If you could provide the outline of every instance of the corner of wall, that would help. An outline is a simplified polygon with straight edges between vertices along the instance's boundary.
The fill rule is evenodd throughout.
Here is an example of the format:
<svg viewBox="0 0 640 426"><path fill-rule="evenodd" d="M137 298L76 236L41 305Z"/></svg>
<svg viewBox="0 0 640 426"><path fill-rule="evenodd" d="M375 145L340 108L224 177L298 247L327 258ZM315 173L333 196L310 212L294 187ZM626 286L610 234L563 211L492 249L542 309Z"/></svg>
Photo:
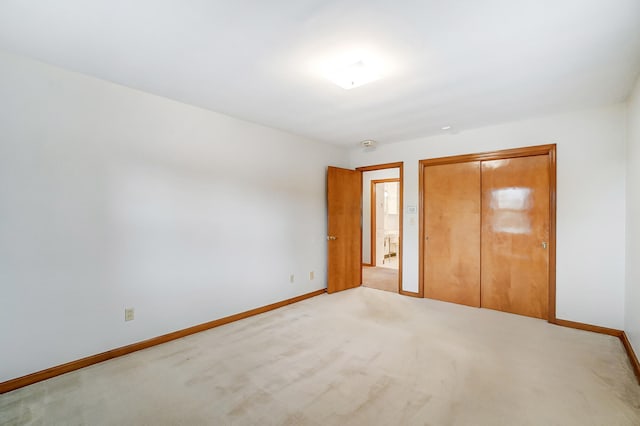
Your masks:
<svg viewBox="0 0 640 426"><path fill-rule="evenodd" d="M625 120L626 156L625 179L625 211L626 215L625 224L626 241L625 246L625 299L624 328L630 342L636 354L640 354L640 266L634 259L640 258L640 221L637 217L640 213L640 197L637 192L640 187L640 75L626 103Z"/></svg>

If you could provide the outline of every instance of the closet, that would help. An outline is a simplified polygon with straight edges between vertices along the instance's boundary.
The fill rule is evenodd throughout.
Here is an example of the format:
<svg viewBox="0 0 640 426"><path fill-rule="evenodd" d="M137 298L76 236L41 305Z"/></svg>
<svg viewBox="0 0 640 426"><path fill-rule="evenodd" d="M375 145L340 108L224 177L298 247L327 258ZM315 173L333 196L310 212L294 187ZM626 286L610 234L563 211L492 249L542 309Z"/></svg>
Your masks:
<svg viewBox="0 0 640 426"><path fill-rule="evenodd" d="M420 161L421 213L420 275L421 279L421 293L424 297L471 306L488 308L538 318L547 319L555 315L555 250L555 144L536 147L426 160Z"/></svg>

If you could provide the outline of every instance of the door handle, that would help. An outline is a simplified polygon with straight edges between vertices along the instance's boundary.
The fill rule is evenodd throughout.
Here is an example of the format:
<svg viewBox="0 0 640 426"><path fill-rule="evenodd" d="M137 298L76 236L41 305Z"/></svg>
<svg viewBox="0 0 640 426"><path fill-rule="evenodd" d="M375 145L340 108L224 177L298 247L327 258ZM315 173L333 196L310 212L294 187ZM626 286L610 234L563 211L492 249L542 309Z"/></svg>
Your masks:
<svg viewBox="0 0 640 426"><path fill-rule="evenodd" d="M327 240L335 240L338 238L335 236L327 236Z"/></svg>
<svg viewBox="0 0 640 426"><path fill-rule="evenodd" d="M544 240L541 244L543 249L547 249L548 243L545 241Z"/></svg>

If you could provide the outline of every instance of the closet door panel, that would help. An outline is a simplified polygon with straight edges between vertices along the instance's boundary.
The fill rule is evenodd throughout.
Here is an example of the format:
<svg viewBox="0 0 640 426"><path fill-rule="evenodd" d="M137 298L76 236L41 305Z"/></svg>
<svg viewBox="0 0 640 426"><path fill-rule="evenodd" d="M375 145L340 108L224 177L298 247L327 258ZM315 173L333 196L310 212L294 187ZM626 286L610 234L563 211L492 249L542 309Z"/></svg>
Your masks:
<svg viewBox="0 0 640 426"><path fill-rule="evenodd" d="M549 280L549 269L549 158L545 155L498 160L484 161L481 166L482 182L481 306L502 311L539 318L548 319Z"/></svg>
<svg viewBox="0 0 640 426"><path fill-rule="evenodd" d="M423 267L424 275L424 297L471 306L480 307L480 161L470 162L425 166L423 177L424 199L424 225L425 233Z"/></svg>

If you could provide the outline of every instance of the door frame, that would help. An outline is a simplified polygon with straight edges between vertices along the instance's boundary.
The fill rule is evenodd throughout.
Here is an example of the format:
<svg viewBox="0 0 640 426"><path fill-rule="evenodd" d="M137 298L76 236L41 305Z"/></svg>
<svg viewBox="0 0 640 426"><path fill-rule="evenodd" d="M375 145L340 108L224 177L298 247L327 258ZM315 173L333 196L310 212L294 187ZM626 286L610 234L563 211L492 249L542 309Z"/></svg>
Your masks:
<svg viewBox="0 0 640 426"><path fill-rule="evenodd" d="M399 227L398 250L398 293L404 295L415 295L410 292L405 292L402 288L402 281L403 235L403 225L404 207L403 203L404 191L404 162L395 162L393 163L389 163L359 167L355 169L359 171L364 172L386 169L399 168L399 178L394 178L399 180ZM362 232L361 234L361 247L362 245ZM361 263L361 269L363 266Z"/></svg>
<svg viewBox="0 0 640 426"><path fill-rule="evenodd" d="M400 182L400 178L390 178L384 179L371 180L370 185L370 232L370 263L365 266L377 266L375 261L376 257L376 245L375 241L376 231L376 213L377 209L376 202L377 202L376 198L375 185L381 183ZM398 231L400 234L400 227ZM400 191L400 186L398 190ZM400 245L400 240L398 242Z"/></svg>
<svg viewBox="0 0 640 426"><path fill-rule="evenodd" d="M424 297L424 241L425 237L424 220L424 168L433 165L478 161L496 160L541 155L547 155L549 159L549 273L548 281L549 285L549 303L548 322L553 323L557 322L556 313L556 215L557 159L556 144L542 145L478 153L419 160L419 293L419 297Z"/></svg>

